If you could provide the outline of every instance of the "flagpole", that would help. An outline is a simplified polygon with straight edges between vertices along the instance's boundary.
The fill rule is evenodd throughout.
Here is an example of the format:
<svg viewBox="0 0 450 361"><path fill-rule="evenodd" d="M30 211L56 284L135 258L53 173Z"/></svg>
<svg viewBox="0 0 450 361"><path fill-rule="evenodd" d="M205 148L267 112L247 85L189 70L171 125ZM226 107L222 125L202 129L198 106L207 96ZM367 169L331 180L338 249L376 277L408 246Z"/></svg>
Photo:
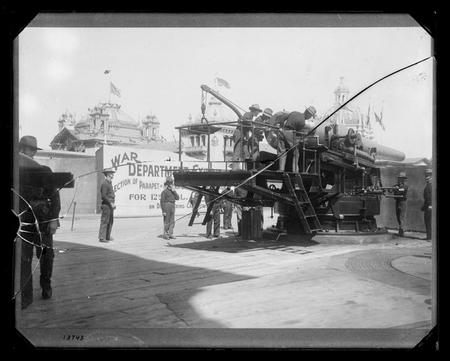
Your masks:
<svg viewBox="0 0 450 361"><path fill-rule="evenodd" d="M109 93L108 94L108 104L112 103L111 102L111 70L105 70L104 74L108 75L108 80L110 84L108 84Z"/></svg>
<svg viewBox="0 0 450 361"><path fill-rule="evenodd" d="M111 103L111 70L108 69L104 71L104 74L108 75L108 79L110 83L109 86L108 105L112 104ZM103 129L104 133L104 146L108 145L107 144L107 130L109 122L109 121L105 122L104 123Z"/></svg>
<svg viewBox="0 0 450 361"><path fill-rule="evenodd" d="M111 78L109 75L109 83L110 81L109 87L109 91L108 104L111 104Z"/></svg>

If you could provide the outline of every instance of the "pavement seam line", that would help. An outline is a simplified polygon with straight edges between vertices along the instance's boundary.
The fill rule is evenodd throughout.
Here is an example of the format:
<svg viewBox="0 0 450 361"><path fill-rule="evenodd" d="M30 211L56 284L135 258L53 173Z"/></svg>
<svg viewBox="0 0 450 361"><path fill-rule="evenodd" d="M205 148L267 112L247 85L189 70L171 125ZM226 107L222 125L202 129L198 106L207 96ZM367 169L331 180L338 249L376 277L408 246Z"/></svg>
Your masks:
<svg viewBox="0 0 450 361"><path fill-rule="evenodd" d="M177 312L170 307L169 302L167 302L163 301L163 299L162 295L158 294L155 294L155 296L161 304L165 305L165 306L175 317L186 325L186 327L190 327L190 326L187 321L177 314Z"/></svg>

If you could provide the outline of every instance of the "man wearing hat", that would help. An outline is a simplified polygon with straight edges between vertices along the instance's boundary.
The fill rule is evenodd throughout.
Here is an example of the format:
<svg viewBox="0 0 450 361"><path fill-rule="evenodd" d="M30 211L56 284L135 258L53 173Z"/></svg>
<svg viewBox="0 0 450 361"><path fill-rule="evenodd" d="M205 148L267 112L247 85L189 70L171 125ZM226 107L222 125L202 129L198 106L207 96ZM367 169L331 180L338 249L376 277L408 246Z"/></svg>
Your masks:
<svg viewBox="0 0 450 361"><path fill-rule="evenodd" d="M19 144L19 152L26 155L31 158L34 158L37 152L37 150L42 150L41 148L37 147L37 141L35 137L33 136L24 136L20 139Z"/></svg>
<svg viewBox="0 0 450 361"><path fill-rule="evenodd" d="M48 299L52 297L51 276L52 276L54 255L53 244L53 236L59 226L60 198L58 190L52 186L38 187L31 184L24 184L22 177L19 181L20 193L27 202L21 201L19 207L22 215L20 219L24 224L20 226L23 233L19 239L22 241L21 254L21 278L20 283L21 287L22 309L28 307L33 301L32 261L33 257L33 248L36 247L36 255L39 260L40 268L40 285L42 289L42 299ZM35 161L31 161L38 150L36 137L31 136L23 136L19 142L19 153L31 160L28 162L24 162L20 166L20 172L31 170L30 165L32 162L35 170L52 173L52 171L49 167L40 165ZM38 222L38 229L35 224L36 219Z"/></svg>
<svg viewBox="0 0 450 361"><path fill-rule="evenodd" d="M259 113L263 112L258 104L254 104L249 107L250 112L248 112L244 113L243 118L243 120L250 120L250 121L257 117Z"/></svg>
<svg viewBox="0 0 450 361"><path fill-rule="evenodd" d="M164 223L164 232L163 239L176 239L173 235L173 231L175 223L175 201L179 200L179 196L175 189L173 189L173 178L169 176L166 180L164 184L165 188L162 192L160 202Z"/></svg>
<svg viewBox="0 0 450 361"><path fill-rule="evenodd" d="M99 242L107 243L112 241L111 235L111 231L113 223L114 216L115 202L115 196L112 184L112 180L114 176L115 171L110 168L106 169L102 172L104 174L105 178L100 188L100 193L102 202L101 207L101 218L99 232Z"/></svg>
<svg viewBox="0 0 450 361"><path fill-rule="evenodd" d="M268 108L266 108L263 112L262 114L255 118L255 122L262 123L268 123L269 119L273 116L273 112L272 109ZM256 141L260 141L263 139L264 131L264 130L260 128L256 128L258 129L255 129L255 138L258 140Z"/></svg>
<svg viewBox="0 0 450 361"><path fill-rule="evenodd" d="M396 215L399 227L399 231L398 235L403 237L404 233L404 227L406 212L406 207L408 186L405 183L407 179L405 171L399 172L397 184L394 187L393 194L395 198L396 204Z"/></svg>
<svg viewBox="0 0 450 361"><path fill-rule="evenodd" d="M237 161L244 161L251 157L250 150L248 145L248 141L251 135L251 125L252 124L248 123L258 116L258 114L262 112L258 104L254 104L249 107L249 112L244 113L241 120L242 124L237 126L233 134L234 146L234 151L232 159L234 161L232 165L232 170L240 169L240 165Z"/></svg>
<svg viewBox="0 0 450 361"><path fill-rule="evenodd" d="M424 219L426 230L426 240L431 240L431 231L432 209L432 173L431 169L426 169L425 174L425 180L426 184L423 193L424 203L421 209L424 213Z"/></svg>

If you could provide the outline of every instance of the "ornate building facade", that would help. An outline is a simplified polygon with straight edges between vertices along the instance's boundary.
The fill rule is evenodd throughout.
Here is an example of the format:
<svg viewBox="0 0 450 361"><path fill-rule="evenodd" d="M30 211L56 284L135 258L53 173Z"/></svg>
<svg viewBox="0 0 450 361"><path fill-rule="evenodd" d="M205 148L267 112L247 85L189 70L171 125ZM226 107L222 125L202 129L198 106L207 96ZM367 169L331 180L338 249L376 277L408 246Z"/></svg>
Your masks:
<svg viewBox="0 0 450 361"><path fill-rule="evenodd" d="M89 110L89 114L77 121L72 113L66 112L61 115L57 122L58 122L59 133L54 137L50 144L52 150L64 150L69 151L94 153L99 147L105 144L127 146L153 144L158 143L162 145L172 145L173 150L176 150L176 142L167 142L159 133L160 122L155 115L148 115L140 121L134 119L122 110L120 104L106 103L101 103Z"/></svg>

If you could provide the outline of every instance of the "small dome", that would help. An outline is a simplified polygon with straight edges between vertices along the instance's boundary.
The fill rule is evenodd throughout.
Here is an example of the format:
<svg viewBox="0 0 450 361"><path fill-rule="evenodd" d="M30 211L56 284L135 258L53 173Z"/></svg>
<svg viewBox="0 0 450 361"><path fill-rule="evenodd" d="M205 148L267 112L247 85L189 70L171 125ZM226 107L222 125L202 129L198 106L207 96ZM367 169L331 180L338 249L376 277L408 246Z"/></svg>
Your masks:
<svg viewBox="0 0 450 361"><path fill-rule="evenodd" d="M348 87L344 84L344 77L340 77L340 83L337 88L336 88L334 92L335 94L342 93L348 93L350 92Z"/></svg>
<svg viewBox="0 0 450 361"><path fill-rule="evenodd" d="M141 121L144 124L160 124L159 120L158 119L155 115L150 115L152 114L148 115Z"/></svg>

